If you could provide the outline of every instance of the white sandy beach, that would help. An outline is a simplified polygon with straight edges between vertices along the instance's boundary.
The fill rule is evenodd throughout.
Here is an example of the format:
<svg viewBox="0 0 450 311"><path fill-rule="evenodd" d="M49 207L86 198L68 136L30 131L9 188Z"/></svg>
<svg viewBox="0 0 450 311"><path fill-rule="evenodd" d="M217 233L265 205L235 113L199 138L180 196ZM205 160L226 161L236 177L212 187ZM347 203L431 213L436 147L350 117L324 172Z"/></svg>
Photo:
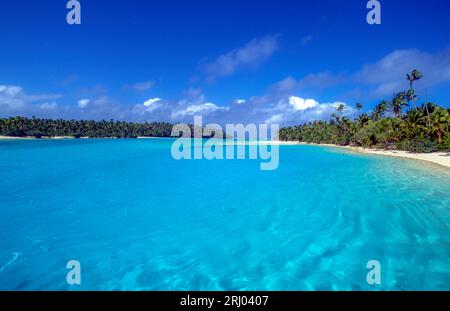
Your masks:
<svg viewBox="0 0 450 311"><path fill-rule="evenodd" d="M41 138L37 138L33 136L20 137L6 136L1 136L0 134L0 140L56 140L75 139L91 139L88 137L82 137L76 138L72 136L56 136L48 137L44 136ZM116 139L113 137L111 138L104 138L107 139Z"/></svg>
<svg viewBox="0 0 450 311"><path fill-rule="evenodd" d="M32 137L34 136L18 137L4 136L0 136L0 140L31 140L36 139L38 138ZM54 139L56 140L65 139L75 139L74 137L70 136L56 136L52 137L43 137L38 139Z"/></svg>
<svg viewBox="0 0 450 311"><path fill-rule="evenodd" d="M394 151L384 150L370 149L359 147L344 147L353 151L362 153L379 155L386 156L405 158L423 161L434 163L445 167L450 168L450 153L441 152L429 153L412 153L405 151L392 150Z"/></svg>
<svg viewBox="0 0 450 311"><path fill-rule="evenodd" d="M21 139L19 140L32 139L36 139L33 137L18 137L4 136L0 136L0 140L14 140Z"/></svg>
<svg viewBox="0 0 450 311"><path fill-rule="evenodd" d="M327 144L308 144L310 145L327 146L331 147L342 148L356 152L360 153L377 155L395 157L411 159L416 160L429 162L440 165L445 167L450 168L450 153L441 152L427 153L413 153L405 151L397 150L390 150L372 149L360 147L348 146L342 146ZM292 145L294 142L272 142L273 144L288 145ZM297 143L295 144L309 145L305 143Z"/></svg>

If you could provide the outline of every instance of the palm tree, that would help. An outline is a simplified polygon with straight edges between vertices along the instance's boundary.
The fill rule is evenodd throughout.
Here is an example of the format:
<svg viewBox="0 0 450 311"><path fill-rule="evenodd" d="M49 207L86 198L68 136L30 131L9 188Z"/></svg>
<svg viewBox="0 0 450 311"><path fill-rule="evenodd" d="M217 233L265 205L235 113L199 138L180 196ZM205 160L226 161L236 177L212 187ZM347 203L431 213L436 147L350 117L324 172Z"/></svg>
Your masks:
<svg viewBox="0 0 450 311"><path fill-rule="evenodd" d="M411 71L413 72L407 74L407 80L409 81L410 87L410 88L407 95L408 95L408 105L411 100L414 100L414 109L417 110L416 101L417 96L415 95L415 91L413 87L413 83L423 78L423 74L422 73L415 69Z"/></svg>
<svg viewBox="0 0 450 311"><path fill-rule="evenodd" d="M424 114L424 110L420 109L416 110L409 110L404 119L405 123L406 132L408 137L415 138L421 135L421 133L425 132L426 130L426 119Z"/></svg>
<svg viewBox="0 0 450 311"><path fill-rule="evenodd" d="M331 124L335 124L339 123L340 119L340 118L336 113L332 113L331 116L330 124L331 122Z"/></svg>
<svg viewBox="0 0 450 311"><path fill-rule="evenodd" d="M360 127L362 128L368 123L370 119L368 115L365 113L364 113L360 115L357 120L358 120Z"/></svg>
<svg viewBox="0 0 450 311"><path fill-rule="evenodd" d="M356 108L359 112L363 107L363 105L362 104L358 102L357 104L356 102Z"/></svg>
<svg viewBox="0 0 450 311"><path fill-rule="evenodd" d="M390 102L386 100L384 100L382 101L376 105L374 110L372 114L372 118L375 120L377 120L382 117L387 110L389 105L390 105Z"/></svg>
<svg viewBox="0 0 450 311"><path fill-rule="evenodd" d="M39 119L35 117L30 119L21 117L12 117L8 119L0 119L0 135L25 137L23 136L31 136L40 137L67 136L80 137L85 136L93 138L108 137L131 138L141 136L170 137L172 128L172 124L155 122L151 124L145 123L143 124L113 121L86 121Z"/></svg>
<svg viewBox="0 0 450 311"><path fill-rule="evenodd" d="M342 114L345 109L345 105L343 104L339 104L336 109L336 111L340 114Z"/></svg>
<svg viewBox="0 0 450 311"><path fill-rule="evenodd" d="M406 114L405 121L407 122L411 125L413 125L413 127L417 125L424 125L425 123L423 110L419 109L421 110L412 110L408 111L407 116Z"/></svg>
<svg viewBox="0 0 450 311"><path fill-rule="evenodd" d="M450 116L448 112L444 109L438 109L432 113L431 118L431 130L432 132L436 137L439 144L442 142L442 138L445 133L445 125L450 124Z"/></svg>
<svg viewBox="0 0 450 311"><path fill-rule="evenodd" d="M430 113L431 115L438 107L437 105L431 102L426 102L428 103L423 104L421 109Z"/></svg>
<svg viewBox="0 0 450 311"><path fill-rule="evenodd" d="M408 103L406 102L407 98L407 93L403 91L402 92L396 93L394 94L392 99L390 103L392 110L397 117L401 117L403 107L408 106Z"/></svg>

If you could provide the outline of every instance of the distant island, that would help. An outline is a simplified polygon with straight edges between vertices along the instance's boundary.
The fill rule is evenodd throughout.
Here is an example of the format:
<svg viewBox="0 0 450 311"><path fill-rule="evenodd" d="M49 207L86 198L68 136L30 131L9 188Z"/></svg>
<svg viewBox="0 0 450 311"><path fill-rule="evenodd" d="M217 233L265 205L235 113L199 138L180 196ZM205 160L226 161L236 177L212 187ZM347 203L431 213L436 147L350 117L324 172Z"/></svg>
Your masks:
<svg viewBox="0 0 450 311"><path fill-rule="evenodd" d="M83 137L94 138L126 138L149 137L171 137L171 133L173 124L163 122L141 123L133 123L121 121L95 121L51 119L27 118L17 116L0 120L0 136L15 137L30 137L37 138L68 137L79 138Z"/></svg>
<svg viewBox="0 0 450 311"><path fill-rule="evenodd" d="M400 150L421 153L428 153L442 151L450 151L450 110L432 103L427 103L417 106L417 96L413 84L424 76L418 71L414 70L406 76L410 86L409 90L395 93L391 99L381 101L370 114L360 113L356 119L352 120L343 115L345 111L345 105L338 106L330 121L316 121L301 125L282 128L279 133L281 141L294 141L319 144L332 144L342 146L351 146L392 150ZM364 107L361 103L357 103L355 108L359 111ZM404 113L403 108L410 108Z"/></svg>

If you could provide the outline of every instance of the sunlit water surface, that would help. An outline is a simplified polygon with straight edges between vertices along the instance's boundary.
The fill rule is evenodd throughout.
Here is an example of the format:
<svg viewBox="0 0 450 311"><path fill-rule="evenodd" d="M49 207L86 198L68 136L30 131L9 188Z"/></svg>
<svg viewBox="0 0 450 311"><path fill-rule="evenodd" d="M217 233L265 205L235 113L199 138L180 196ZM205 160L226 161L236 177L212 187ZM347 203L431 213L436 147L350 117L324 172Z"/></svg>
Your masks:
<svg viewBox="0 0 450 311"><path fill-rule="evenodd" d="M450 290L450 172L442 167L409 160L355 154L335 148L306 146L281 146L280 151L280 165L277 171L260 171L260 161L175 161L170 154L171 140L75 140L53 141L0 141L0 289L13 290L349 290ZM66 263L73 258L81 263L82 283L79 287L66 284ZM368 260L378 260L381 264L381 286L369 286L366 281Z"/></svg>

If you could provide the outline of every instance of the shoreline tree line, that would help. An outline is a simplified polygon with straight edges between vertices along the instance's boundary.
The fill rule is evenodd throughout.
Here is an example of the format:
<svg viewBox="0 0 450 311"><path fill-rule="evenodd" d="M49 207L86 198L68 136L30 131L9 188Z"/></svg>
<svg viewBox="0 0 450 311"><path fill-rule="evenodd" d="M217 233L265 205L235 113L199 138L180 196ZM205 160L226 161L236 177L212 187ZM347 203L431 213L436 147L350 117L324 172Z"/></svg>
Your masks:
<svg viewBox="0 0 450 311"><path fill-rule="evenodd" d="M363 106L360 102L355 105L358 115L354 120L344 116L346 106L339 105L329 121L315 121L296 126L284 127L279 131L280 141L296 141L308 143L346 145L393 150L403 150L413 152L425 152L450 151L450 110L429 102L417 105L418 98L414 89L415 83L424 77L417 69L406 75L410 89L393 94L392 98L388 100L383 100L376 105L371 113L360 113Z"/></svg>
<svg viewBox="0 0 450 311"><path fill-rule="evenodd" d="M172 138L172 130L176 124L164 122L148 122L140 123L110 120L109 121L103 120L99 121L89 120L40 119L35 117L29 118L16 116L8 118L0 118L0 136L17 137L50 138L54 137L91 138L127 138L150 137ZM201 135L205 138L210 138L214 136L221 136L213 130L209 136L203 132L203 128L192 125L188 125L192 136ZM229 138L224 133L222 138Z"/></svg>
<svg viewBox="0 0 450 311"><path fill-rule="evenodd" d="M0 135L15 137L33 137L37 138L52 137L70 137L79 138L83 137L96 138L126 138L149 137L171 137L171 133L173 124L163 122L141 123L136 123L110 120L108 121L79 120L47 119L42 119L34 117L28 118L18 116L15 117L0 119Z"/></svg>

